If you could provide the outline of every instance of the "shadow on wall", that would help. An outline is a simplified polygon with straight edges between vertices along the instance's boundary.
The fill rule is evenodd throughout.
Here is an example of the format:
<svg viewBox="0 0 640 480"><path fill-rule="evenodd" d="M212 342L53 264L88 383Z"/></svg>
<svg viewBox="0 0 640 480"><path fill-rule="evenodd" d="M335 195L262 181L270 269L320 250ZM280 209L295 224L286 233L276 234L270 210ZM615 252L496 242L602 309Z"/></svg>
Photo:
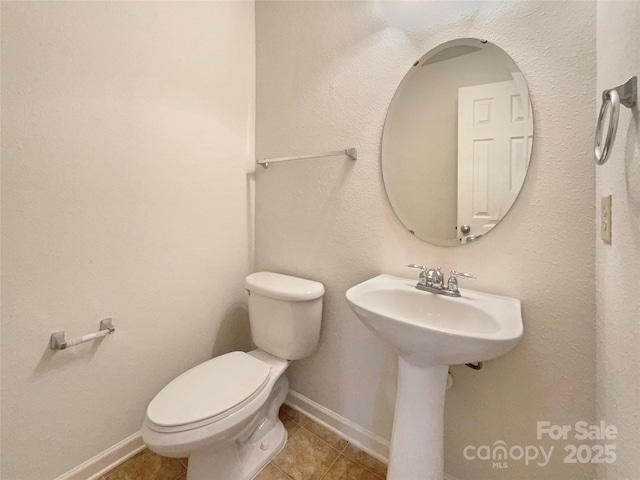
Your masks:
<svg viewBox="0 0 640 480"><path fill-rule="evenodd" d="M61 370L71 366L76 365L80 362L89 364L96 354L103 341L109 336L97 339L89 344L82 345L77 348L61 350L52 350L47 342L45 349L36 367L33 372L32 378L36 379Z"/></svg>
<svg viewBox="0 0 640 480"><path fill-rule="evenodd" d="M632 110L632 114L633 120L629 124L626 136L627 140L626 144L624 157L626 173L625 178L629 203L635 218L640 217L640 182L634 179L640 180L640 113L637 104Z"/></svg>
<svg viewBox="0 0 640 480"><path fill-rule="evenodd" d="M212 357L233 351L243 351L247 352L254 348L251 339L248 311L246 305L240 304L234 304L225 312L222 319L213 344Z"/></svg>
<svg viewBox="0 0 640 480"><path fill-rule="evenodd" d="M212 357L225 353L238 350L249 351L253 348L251 339L248 312L246 306L242 304L234 304L224 313L214 340L213 346ZM31 376L35 379L40 378L82 364L91 363L104 341L110 338L106 336L89 343L60 351L51 350L47 341L42 355Z"/></svg>
<svg viewBox="0 0 640 480"><path fill-rule="evenodd" d="M449 27L455 25L457 29L462 28L464 32L478 22L483 23L502 16L509 10L516 10L521 0L512 0L508 2L474 2L439 0L428 2L390 2L383 0L375 0L374 3L377 16L391 26L396 27L406 32L410 36L415 34L420 35L426 31L433 32L437 29Z"/></svg>

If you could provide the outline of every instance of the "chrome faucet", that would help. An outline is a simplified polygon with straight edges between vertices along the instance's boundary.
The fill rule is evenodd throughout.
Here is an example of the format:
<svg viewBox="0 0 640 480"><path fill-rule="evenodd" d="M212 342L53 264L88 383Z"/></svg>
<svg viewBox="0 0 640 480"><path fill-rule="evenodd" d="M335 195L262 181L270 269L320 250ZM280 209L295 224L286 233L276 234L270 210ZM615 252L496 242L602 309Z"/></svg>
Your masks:
<svg viewBox="0 0 640 480"><path fill-rule="evenodd" d="M419 280L415 288L437 294L455 297L461 296L458 287L458 278L465 279L475 279L476 277L470 274L458 272L451 270L445 287L444 278L440 267L430 268L424 265L408 264L407 267L420 270Z"/></svg>
<svg viewBox="0 0 640 480"><path fill-rule="evenodd" d="M444 285L444 278L442 273L440 267L437 267L437 269L429 268L426 274L427 278L427 283L432 287L438 289L442 289Z"/></svg>
<svg viewBox="0 0 640 480"><path fill-rule="evenodd" d="M427 278L427 273L428 267L424 265L410 264L407 265L408 268L418 269L421 270L419 276L419 280L417 286L427 286L428 279Z"/></svg>

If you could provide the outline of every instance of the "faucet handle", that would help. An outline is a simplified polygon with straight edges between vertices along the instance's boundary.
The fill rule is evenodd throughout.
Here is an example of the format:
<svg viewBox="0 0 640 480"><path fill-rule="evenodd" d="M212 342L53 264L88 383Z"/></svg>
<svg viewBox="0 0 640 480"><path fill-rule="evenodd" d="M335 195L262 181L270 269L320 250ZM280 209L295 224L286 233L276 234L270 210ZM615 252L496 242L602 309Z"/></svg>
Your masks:
<svg viewBox="0 0 640 480"><path fill-rule="evenodd" d="M457 278L468 279L475 279L476 277L472 275L467 273L457 272L454 270L450 271L450 276L447 283L447 289L455 296L460 296L458 289L458 283Z"/></svg>
<svg viewBox="0 0 640 480"><path fill-rule="evenodd" d="M407 264L406 267L414 269L417 269L425 271L429 268L425 265L419 265L415 264L411 263L413 264Z"/></svg>
<svg viewBox="0 0 640 480"><path fill-rule="evenodd" d="M455 270L451 270L450 273L450 277L454 278L471 279L476 279L476 277L470 274L461 272L456 272Z"/></svg>
<svg viewBox="0 0 640 480"><path fill-rule="evenodd" d="M420 271L418 284L423 286L426 285L427 281L427 271L428 267L425 265L409 264L405 265L409 268L415 269L419 269Z"/></svg>

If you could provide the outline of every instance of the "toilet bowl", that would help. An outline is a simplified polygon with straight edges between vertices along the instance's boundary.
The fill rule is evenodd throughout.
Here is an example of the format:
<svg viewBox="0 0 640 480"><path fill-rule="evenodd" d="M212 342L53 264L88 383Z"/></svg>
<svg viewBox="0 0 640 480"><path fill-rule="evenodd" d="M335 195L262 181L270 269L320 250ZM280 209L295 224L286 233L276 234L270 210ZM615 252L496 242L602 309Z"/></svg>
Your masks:
<svg viewBox="0 0 640 480"><path fill-rule="evenodd" d="M249 296L249 314L253 341L258 348L250 352L232 352L214 358L192 368L172 381L156 395L149 405L142 429L142 439L152 451L164 456L189 458L187 480L250 480L280 451L287 439L286 431L277 414L288 393L288 381L285 372L292 360L306 357L314 351L318 344L324 287L318 282L267 272L250 274L245 281Z"/></svg>

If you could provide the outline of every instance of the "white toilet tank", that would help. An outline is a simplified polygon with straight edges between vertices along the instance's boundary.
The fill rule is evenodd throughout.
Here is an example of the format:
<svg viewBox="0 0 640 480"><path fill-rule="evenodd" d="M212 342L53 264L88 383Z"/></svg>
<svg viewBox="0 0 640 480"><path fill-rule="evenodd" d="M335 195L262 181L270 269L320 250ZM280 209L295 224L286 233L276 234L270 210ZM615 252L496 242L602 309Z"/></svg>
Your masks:
<svg viewBox="0 0 640 480"><path fill-rule="evenodd" d="M322 310L322 297L324 293L323 283L281 274L268 272L257 272L246 277L245 286L249 292L249 314L252 338L258 348L282 359L295 360L309 356L316 348L319 340Z"/></svg>

